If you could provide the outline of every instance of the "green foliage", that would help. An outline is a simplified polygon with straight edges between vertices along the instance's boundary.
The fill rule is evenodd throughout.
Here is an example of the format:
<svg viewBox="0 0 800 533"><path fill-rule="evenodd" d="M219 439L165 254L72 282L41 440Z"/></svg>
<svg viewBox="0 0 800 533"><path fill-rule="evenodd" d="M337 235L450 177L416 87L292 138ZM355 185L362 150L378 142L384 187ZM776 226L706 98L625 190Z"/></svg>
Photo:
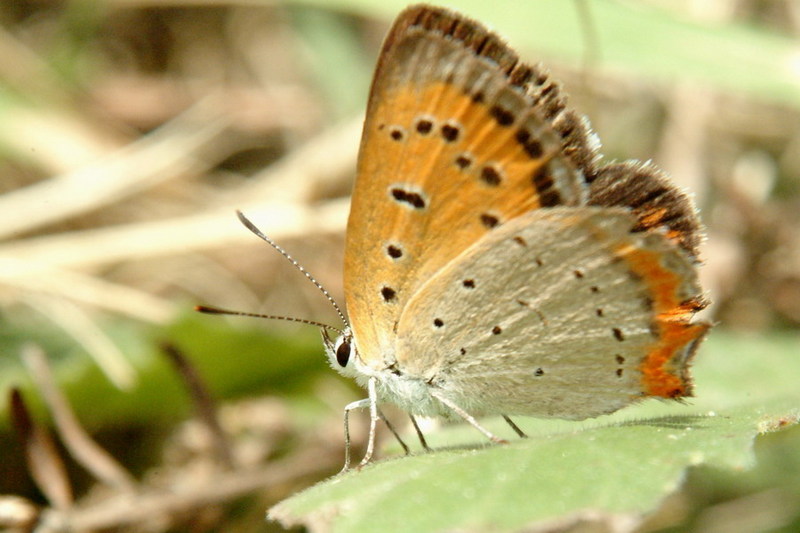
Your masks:
<svg viewBox="0 0 800 533"><path fill-rule="evenodd" d="M260 323L233 328L226 319L188 312L166 328L154 328L127 321L105 320L103 329L122 351L137 371L137 382L131 390L123 391L114 386L81 347L58 331L38 322L19 322L13 326L6 323L0 332L4 341L0 359L0 387L4 390L11 385L22 386L28 401L39 407L38 393L34 392L23 366L16 356L26 339L36 338L45 350L55 369L58 381L82 423L89 428L173 422L188 413L189 405L188 393L173 368L161 352L161 342L169 342L177 346L195 367L214 395L220 398L240 397L274 390L291 391L307 383L309 373L324 370L326 366L318 334L313 328L297 329L299 333L288 336L269 334ZM7 413L4 408L0 415L0 424L7 425Z"/></svg>
<svg viewBox="0 0 800 533"><path fill-rule="evenodd" d="M270 511L270 516L288 524L300 524L335 531L412 531L473 530L514 531L526 526L565 520L591 510L610 515L640 516L653 511L666 496L680 486L689 467L704 465L729 472L753 466L753 439L761 433L795 421L800 414L800 394L795 381L800 372L797 339L779 337L769 340L729 336L716 331L702 351L696 365L697 399L686 405L651 401L599 419L580 422L520 420L530 439L513 441L509 446L481 446L474 430L445 431L431 439L435 446L448 445L432 453L382 461L361 470L334 477L283 502Z"/></svg>

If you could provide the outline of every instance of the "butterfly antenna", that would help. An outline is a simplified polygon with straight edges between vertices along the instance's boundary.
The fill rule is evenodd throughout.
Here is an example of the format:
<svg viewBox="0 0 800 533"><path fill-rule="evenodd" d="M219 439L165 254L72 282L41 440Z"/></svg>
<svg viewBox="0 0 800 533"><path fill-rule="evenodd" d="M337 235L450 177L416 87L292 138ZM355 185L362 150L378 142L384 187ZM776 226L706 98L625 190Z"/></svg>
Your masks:
<svg viewBox="0 0 800 533"><path fill-rule="evenodd" d="M330 294L312 275L278 244L268 237L255 226L241 211L237 210L237 215L240 221L253 233L271 246L283 256L298 270L321 291L334 308L345 326L349 326L347 319L339 306ZM291 319L299 322L312 323L311 321L307 321L300 319ZM246 313L233 313L248 316L253 316ZM278 318L276 317L267 317L270 318ZM331 326L324 326L329 328Z"/></svg>
<svg viewBox="0 0 800 533"><path fill-rule="evenodd" d="M338 328L316 321L299 318L274 315L269 315L236 311L200 305L202 306L195 306L196 311L207 314L224 315L242 316L278 320L297 322L322 328L328 330L332 330L342 334L343 332Z"/></svg>

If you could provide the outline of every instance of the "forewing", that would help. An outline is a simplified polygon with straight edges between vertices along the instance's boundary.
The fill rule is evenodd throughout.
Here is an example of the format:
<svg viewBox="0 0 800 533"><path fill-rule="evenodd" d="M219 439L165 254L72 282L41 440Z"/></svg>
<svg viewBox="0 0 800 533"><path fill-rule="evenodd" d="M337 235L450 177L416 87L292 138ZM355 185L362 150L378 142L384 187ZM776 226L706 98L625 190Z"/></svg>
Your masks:
<svg viewBox="0 0 800 533"><path fill-rule="evenodd" d="M690 322L702 299L691 257L662 234L632 231L638 222L629 211L615 208L584 207L538 210L520 216L495 229L430 280L405 308L398 327L398 370L427 381L472 414L519 414L580 419L614 411L646 396L678 398L692 394L688 363L709 325Z"/></svg>
<svg viewBox="0 0 800 533"><path fill-rule="evenodd" d="M394 360L394 342L399 316L413 294L436 272L494 228L526 212L542 207L584 205L589 197L583 171L592 165L596 154L584 123L565 107L556 85L542 71L519 63L516 54L499 39L477 23L436 8L416 6L401 14L386 39L371 90L347 232L345 268L346 301L361 359L380 367Z"/></svg>

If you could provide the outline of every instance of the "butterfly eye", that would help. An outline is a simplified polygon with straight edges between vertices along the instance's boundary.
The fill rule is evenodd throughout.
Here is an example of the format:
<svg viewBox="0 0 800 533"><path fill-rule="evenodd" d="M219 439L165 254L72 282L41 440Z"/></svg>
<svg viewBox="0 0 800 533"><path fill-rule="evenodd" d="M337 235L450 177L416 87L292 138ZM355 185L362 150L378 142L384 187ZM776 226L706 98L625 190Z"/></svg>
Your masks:
<svg viewBox="0 0 800 533"><path fill-rule="evenodd" d="M336 350L336 359L338 363L341 367L346 367L350 357L351 349L350 342L344 339L339 345Z"/></svg>

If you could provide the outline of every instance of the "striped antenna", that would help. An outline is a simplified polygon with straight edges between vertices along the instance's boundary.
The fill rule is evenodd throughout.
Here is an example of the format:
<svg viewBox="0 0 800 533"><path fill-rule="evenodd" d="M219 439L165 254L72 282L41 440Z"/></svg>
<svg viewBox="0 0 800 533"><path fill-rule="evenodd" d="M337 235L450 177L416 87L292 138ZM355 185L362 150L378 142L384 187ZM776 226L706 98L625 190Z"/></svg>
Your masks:
<svg viewBox="0 0 800 533"><path fill-rule="evenodd" d="M269 319L297 322L320 327L326 330L332 330L341 334L343 333L341 329L316 321L292 317L273 315L269 315L246 312L235 311L212 307L206 306L195 306L196 311L207 314L226 315L242 316Z"/></svg>
<svg viewBox="0 0 800 533"><path fill-rule="evenodd" d="M241 211L237 210L236 212L239 219L245 227L275 249L320 290L334 308L345 326L349 328L349 324L344 314L339 306L327 290L301 265L280 246L256 227ZM246 313L222 313L225 314L239 314L245 316L260 316L267 318L281 319L306 323L341 331L335 328L310 321L285 317L276 317L250 314Z"/></svg>

